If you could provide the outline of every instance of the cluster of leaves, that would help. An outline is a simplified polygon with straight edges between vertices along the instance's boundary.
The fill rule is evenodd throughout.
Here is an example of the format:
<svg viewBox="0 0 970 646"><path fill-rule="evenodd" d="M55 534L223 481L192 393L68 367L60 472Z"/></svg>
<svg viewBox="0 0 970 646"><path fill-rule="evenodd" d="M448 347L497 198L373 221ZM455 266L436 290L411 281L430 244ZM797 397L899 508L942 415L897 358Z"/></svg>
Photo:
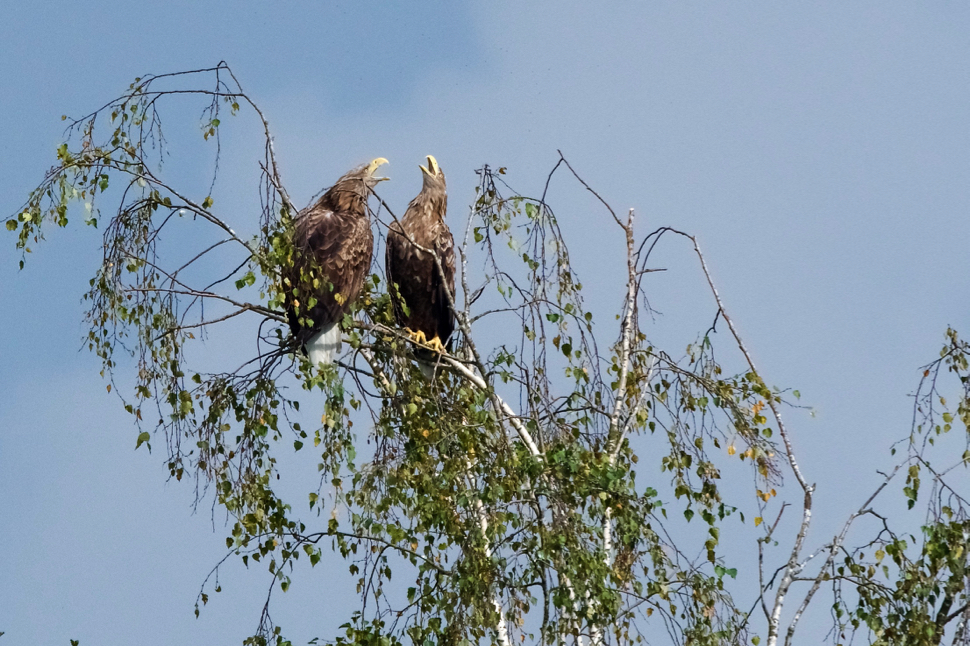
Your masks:
<svg viewBox="0 0 970 646"><path fill-rule="evenodd" d="M909 509L914 509L921 495L927 496L922 480L929 480L929 498L919 536L896 532L887 518L869 508L863 512L878 519L878 534L864 546L853 550L843 550L843 560L833 562L825 575L833 581L835 594L833 634L840 643L860 631L867 631L874 644L940 645L948 633L951 644L970 644L970 573L967 560L970 543L970 505L958 484L970 454L970 345L949 328L938 359L923 367L921 383L915 395L912 433L905 443L905 460L900 466L906 476L902 492ZM954 430L954 423L962 427L962 454L957 462L938 468L930 460L930 449ZM954 377L958 397L953 410L940 390L945 376Z"/></svg>
<svg viewBox="0 0 970 646"><path fill-rule="evenodd" d="M873 556L867 560L863 551L848 555L834 569L832 576L840 593L834 607L840 642L848 633L867 628L876 645L928 646L940 644L950 623L961 619L952 636L954 643L965 643L968 637L967 614L967 543L970 536L970 521L963 519L958 521L941 522L923 527L921 551L912 559L906 554L910 542L917 542L911 535L908 541L887 531L884 539L875 544ZM854 610L848 607L841 593L842 582L852 584L858 598Z"/></svg>

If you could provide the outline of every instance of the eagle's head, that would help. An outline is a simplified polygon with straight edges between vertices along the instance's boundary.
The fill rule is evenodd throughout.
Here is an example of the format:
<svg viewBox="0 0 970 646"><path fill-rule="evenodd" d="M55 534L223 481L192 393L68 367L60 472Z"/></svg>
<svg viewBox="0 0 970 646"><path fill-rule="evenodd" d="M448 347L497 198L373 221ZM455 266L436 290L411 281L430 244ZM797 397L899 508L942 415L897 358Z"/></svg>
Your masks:
<svg viewBox="0 0 970 646"><path fill-rule="evenodd" d="M387 177L383 177L375 176L374 174L381 165L388 164L388 160L382 157L380 157L373 160L363 168L365 175L365 180L371 188L381 181L384 181L390 179Z"/></svg>
<svg viewBox="0 0 970 646"><path fill-rule="evenodd" d="M349 211L353 212L365 210L366 203L372 189L381 181L390 179L386 177L376 176L375 173L380 166L389 163L385 158L379 157L366 164L357 167L345 174L326 192L321 200L329 208L336 212L342 212Z"/></svg>
<svg viewBox="0 0 970 646"><path fill-rule="evenodd" d="M361 196L366 198L369 194L369 191L381 181L389 180L388 177L378 176L374 175L380 166L389 163L387 159L379 157L366 164L359 167L347 175L355 174L361 181L358 184Z"/></svg>
<svg viewBox="0 0 970 646"><path fill-rule="evenodd" d="M423 165L419 166L423 175L423 191L434 190L445 192L446 190L445 178L436 160L432 155L427 155L427 167Z"/></svg>

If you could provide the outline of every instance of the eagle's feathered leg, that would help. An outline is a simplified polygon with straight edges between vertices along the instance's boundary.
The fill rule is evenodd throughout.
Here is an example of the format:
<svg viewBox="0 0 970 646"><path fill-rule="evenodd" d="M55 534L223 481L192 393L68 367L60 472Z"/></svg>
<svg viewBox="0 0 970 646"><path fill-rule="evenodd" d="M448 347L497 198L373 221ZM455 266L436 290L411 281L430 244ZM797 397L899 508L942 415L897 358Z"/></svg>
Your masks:
<svg viewBox="0 0 970 646"><path fill-rule="evenodd" d="M423 377L429 381L433 380L436 370L436 365L421 359L417 359L417 366Z"/></svg>
<svg viewBox="0 0 970 646"><path fill-rule="evenodd" d="M442 354L446 353L447 349L441 341L440 337L436 336L424 344L426 347L431 349L430 353L427 349L417 353L418 365L423 375L429 380L433 379L439 363L441 359L439 356L433 356L431 352Z"/></svg>
<svg viewBox="0 0 970 646"><path fill-rule="evenodd" d="M322 363L326 365L333 363L335 355L340 351L341 345L341 334L339 326L335 324L325 329L324 329L310 337L305 344L306 350L311 363L316 366Z"/></svg>

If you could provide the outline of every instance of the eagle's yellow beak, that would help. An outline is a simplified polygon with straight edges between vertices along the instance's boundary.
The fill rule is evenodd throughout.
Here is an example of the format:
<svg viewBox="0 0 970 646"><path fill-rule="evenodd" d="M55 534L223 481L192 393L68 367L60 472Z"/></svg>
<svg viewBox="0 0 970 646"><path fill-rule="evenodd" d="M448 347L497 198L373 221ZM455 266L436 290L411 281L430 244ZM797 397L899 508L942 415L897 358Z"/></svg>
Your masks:
<svg viewBox="0 0 970 646"><path fill-rule="evenodd" d="M367 167L367 171L368 175L373 176L379 166L389 163L388 160L382 157L380 157L371 161ZM378 181L388 180L390 178L384 177L377 177L373 179L375 179Z"/></svg>
<svg viewBox="0 0 970 646"><path fill-rule="evenodd" d="M423 166L419 166L424 173L432 177L438 177L441 173L440 169L436 160L433 156L429 155L428 154L427 159L428 167Z"/></svg>

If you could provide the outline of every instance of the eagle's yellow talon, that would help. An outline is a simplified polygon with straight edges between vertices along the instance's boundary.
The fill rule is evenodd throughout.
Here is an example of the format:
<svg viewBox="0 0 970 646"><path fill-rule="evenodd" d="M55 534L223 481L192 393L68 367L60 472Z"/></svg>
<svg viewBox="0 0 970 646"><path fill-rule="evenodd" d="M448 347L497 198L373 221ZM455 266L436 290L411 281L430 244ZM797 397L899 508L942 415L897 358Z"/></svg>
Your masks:
<svg viewBox="0 0 970 646"><path fill-rule="evenodd" d="M424 332L420 330L415 331L409 328L404 328L404 330L410 340L417 345L423 346L439 353L446 353L447 351L439 336L435 336L429 340Z"/></svg>
<svg viewBox="0 0 970 646"><path fill-rule="evenodd" d="M427 345L428 343L427 339L425 335L422 330L415 331L405 327L405 331L412 342L422 345Z"/></svg>

